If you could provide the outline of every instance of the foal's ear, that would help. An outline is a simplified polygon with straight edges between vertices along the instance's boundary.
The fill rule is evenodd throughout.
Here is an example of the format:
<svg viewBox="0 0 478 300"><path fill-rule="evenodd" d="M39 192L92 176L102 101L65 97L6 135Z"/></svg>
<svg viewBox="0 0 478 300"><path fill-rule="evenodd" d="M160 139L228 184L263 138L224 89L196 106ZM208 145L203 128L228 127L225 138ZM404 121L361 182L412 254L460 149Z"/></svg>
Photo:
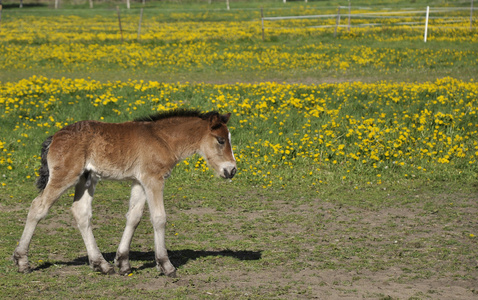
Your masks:
<svg viewBox="0 0 478 300"><path fill-rule="evenodd" d="M215 114L211 115L210 119L209 117L210 127L212 130L220 128L223 124L227 124L231 115L231 113L228 113L223 115Z"/></svg>
<svg viewBox="0 0 478 300"><path fill-rule="evenodd" d="M221 121L225 124L227 124L230 118L231 114L232 113L226 113L228 114L221 115Z"/></svg>

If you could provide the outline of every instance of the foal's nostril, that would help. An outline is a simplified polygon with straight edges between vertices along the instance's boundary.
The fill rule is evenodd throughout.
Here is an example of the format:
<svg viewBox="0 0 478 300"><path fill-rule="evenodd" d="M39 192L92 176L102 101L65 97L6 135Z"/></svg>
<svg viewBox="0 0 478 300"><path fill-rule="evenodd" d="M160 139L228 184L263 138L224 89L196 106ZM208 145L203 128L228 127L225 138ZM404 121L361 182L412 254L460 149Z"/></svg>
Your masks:
<svg viewBox="0 0 478 300"><path fill-rule="evenodd" d="M226 169L224 169L224 174L225 178L231 179L232 178L233 178L236 173L237 169L235 167L233 168L229 171Z"/></svg>

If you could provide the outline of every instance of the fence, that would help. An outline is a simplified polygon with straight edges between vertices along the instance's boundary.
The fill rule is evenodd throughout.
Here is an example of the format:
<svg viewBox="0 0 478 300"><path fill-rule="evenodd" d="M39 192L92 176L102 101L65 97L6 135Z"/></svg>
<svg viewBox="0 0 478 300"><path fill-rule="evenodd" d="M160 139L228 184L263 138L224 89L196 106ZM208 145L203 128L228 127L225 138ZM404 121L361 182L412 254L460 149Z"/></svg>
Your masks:
<svg viewBox="0 0 478 300"><path fill-rule="evenodd" d="M428 27L437 28L468 28L472 31L476 26L476 17L474 21L473 15L474 9L472 0L471 7L457 7L429 8L428 11L399 8L389 8L386 12L383 8L380 12L366 7L357 7L343 6L337 7L336 13L333 13L335 8L326 7L322 8L310 7L319 11L323 9L330 13L326 14L294 16L283 16L265 17L263 8L261 11L262 39L265 40L265 30L277 30L283 28L287 28L287 21L308 19L313 20L320 20L314 25L306 24L294 25L299 27L292 28L333 28L335 37L341 28L349 31L353 28L387 26L408 26L404 29L411 28L415 28L424 29L424 41L427 40ZM118 6L116 10L117 18L116 24L119 24L119 32L123 41L123 32L137 31L137 39L140 40L142 32L152 26L147 24L142 28L143 14L143 7L139 11L136 9L131 9L120 11ZM133 26L130 19L122 25L123 14L127 16L131 16L139 13L139 22L135 21ZM243 20L252 21L257 20L257 8L246 10L249 11L255 10L255 16L251 13ZM275 27L267 27L265 22L274 22L277 21L284 21L285 23ZM144 11L156 15L162 10L152 8L145 8ZM244 9L235 9L234 13L242 16L242 12L247 11ZM0 4L0 28L2 28L2 8ZM217 9L212 12L220 14L225 12ZM57 31L69 29L63 26L56 29ZM53 11L45 11L49 16ZM469 25L464 26L469 18ZM171 11L169 10L163 14L166 15ZM225 18L221 17L217 20L222 20ZM343 19L347 20L344 25Z"/></svg>
<svg viewBox="0 0 478 300"><path fill-rule="evenodd" d="M398 11L362 12L352 13L352 6L338 6L336 14L309 15L299 16L287 16L265 17L263 9L261 11L262 39L265 40L265 29L277 29L285 27L265 27L265 21L275 21L298 20L310 19L323 20L335 20L335 24L327 24L308 26L306 28L334 28L334 36L336 37L339 28L346 28L348 32L354 27L389 26L401 26L406 25L410 27L420 27L424 28L424 41L427 41L428 26L432 26L435 28L462 28L465 26L450 26L450 24L467 22L468 17L462 13L470 11L469 18L469 29L473 31L473 17L474 5L472 0L470 8L460 7L455 7L433 8L428 7L424 10L412 10L403 9ZM353 10L363 11L372 10L369 8L358 7ZM342 15L347 18L347 25L341 24ZM379 20L385 20L387 19L393 22L382 22ZM344 9L348 11L345 14L341 13ZM430 20L434 20L433 25L430 25ZM458 12L462 12L461 16L456 14ZM367 20L373 20L373 22L367 22ZM453 12L454 16L448 14Z"/></svg>

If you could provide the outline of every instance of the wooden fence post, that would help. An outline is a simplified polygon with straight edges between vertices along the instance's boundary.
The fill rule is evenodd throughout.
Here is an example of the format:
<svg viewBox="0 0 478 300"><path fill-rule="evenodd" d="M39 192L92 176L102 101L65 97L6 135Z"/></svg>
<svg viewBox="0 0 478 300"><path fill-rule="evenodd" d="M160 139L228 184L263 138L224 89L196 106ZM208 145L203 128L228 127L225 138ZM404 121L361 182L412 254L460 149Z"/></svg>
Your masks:
<svg viewBox="0 0 478 300"><path fill-rule="evenodd" d="M338 25L339 27L340 21L340 5L338 8L336 23L336 25L334 33L334 37L338 36L337 35Z"/></svg>
<svg viewBox="0 0 478 300"><path fill-rule="evenodd" d="M140 36L141 26L143 15L143 8L141 8L140 13L140 17L138 27L138 31L137 38L138 42L140 40Z"/></svg>
<svg viewBox="0 0 478 300"><path fill-rule="evenodd" d="M470 18L470 30L474 29L473 28L473 16L474 4L473 2L475 1L471 0Z"/></svg>
<svg viewBox="0 0 478 300"><path fill-rule="evenodd" d="M266 40L265 39L264 26L264 18L263 13L263 9L261 6L261 16L262 32L262 41Z"/></svg>
<svg viewBox="0 0 478 300"><path fill-rule="evenodd" d="M118 18L119 24L119 28L121 35L121 41L123 44L124 38L123 40L123 35L121 22L120 11L119 6L116 7L117 11Z"/></svg>
<svg viewBox="0 0 478 300"><path fill-rule="evenodd" d="M349 1L348 10L348 32L350 32L351 22L351 1L349 0L348 3Z"/></svg>

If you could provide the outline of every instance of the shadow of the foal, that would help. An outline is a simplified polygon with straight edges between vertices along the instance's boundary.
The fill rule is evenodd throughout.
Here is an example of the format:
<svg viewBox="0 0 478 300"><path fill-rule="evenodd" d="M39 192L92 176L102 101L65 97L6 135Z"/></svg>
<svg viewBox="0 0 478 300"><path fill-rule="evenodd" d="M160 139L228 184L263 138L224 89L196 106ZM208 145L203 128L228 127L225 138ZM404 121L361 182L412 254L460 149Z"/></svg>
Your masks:
<svg viewBox="0 0 478 300"><path fill-rule="evenodd" d="M185 249L187 250L181 250L167 251L170 259L175 267L179 267L188 263L188 261L204 257L216 256L229 257L235 258L239 260L260 260L262 257L262 251L249 251L245 250L239 251L227 250L215 251L193 250ZM136 268L132 268L132 272L150 268L152 268L156 266L154 251L145 252L131 251L129 257L130 261L146 261L143 265ZM82 256L70 261L66 261L46 262L33 269L34 271L38 270L47 269L54 265L62 265L71 266L88 265L88 256ZM112 262L116 256L116 252L110 252L108 253L103 253L104 258L108 261Z"/></svg>

